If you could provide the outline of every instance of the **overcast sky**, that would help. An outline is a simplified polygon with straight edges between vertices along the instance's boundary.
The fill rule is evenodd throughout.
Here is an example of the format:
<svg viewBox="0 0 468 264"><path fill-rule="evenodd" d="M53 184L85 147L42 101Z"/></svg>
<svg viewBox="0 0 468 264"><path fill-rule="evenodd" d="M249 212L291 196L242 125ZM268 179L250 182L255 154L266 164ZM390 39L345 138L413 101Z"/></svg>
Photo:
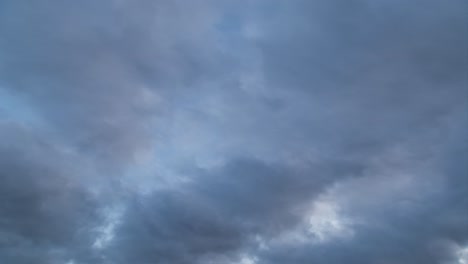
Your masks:
<svg viewBox="0 0 468 264"><path fill-rule="evenodd" d="M73 0L0 0L0 263L11 264L468 264L468 0Z"/></svg>

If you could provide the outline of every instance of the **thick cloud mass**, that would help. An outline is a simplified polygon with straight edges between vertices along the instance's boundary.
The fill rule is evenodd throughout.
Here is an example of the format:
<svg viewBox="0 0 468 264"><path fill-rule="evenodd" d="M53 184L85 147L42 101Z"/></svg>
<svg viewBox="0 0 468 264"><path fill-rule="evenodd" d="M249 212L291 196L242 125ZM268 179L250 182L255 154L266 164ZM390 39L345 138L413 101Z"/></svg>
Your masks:
<svg viewBox="0 0 468 264"><path fill-rule="evenodd" d="M103 264L292 264L319 263L334 264L468 264L468 31L468 1L462 0L293 0L289 1L171 0L35 1L0 0L0 223L0 263Z"/></svg>

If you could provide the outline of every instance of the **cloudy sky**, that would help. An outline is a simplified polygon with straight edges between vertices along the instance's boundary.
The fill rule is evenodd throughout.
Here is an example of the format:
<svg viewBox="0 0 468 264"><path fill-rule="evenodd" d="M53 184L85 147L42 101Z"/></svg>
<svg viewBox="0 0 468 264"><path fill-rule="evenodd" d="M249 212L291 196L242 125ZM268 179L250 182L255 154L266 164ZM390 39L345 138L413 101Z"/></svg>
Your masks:
<svg viewBox="0 0 468 264"><path fill-rule="evenodd" d="M468 264L468 1L464 0L27 0L0 0L0 263L13 264Z"/></svg>

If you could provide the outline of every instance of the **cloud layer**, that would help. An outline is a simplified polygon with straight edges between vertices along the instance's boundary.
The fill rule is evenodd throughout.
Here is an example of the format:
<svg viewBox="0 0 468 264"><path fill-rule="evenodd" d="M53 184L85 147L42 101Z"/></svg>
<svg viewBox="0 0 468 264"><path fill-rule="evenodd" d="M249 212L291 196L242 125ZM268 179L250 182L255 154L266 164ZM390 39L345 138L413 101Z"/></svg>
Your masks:
<svg viewBox="0 0 468 264"><path fill-rule="evenodd" d="M0 263L94 264L99 263L173 264L204 263L239 264L352 263L361 264L468 263L468 145L468 74L468 2L463 0L434 1L340 0L244 1L120 0L90 1L0 1L0 137Z"/></svg>

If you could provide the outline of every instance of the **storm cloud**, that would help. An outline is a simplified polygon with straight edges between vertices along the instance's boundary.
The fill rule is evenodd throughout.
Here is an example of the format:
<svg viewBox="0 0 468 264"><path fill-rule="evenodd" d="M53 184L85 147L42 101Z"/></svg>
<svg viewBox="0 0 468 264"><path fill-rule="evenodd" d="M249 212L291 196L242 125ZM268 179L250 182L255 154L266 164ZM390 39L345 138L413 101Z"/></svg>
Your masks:
<svg viewBox="0 0 468 264"><path fill-rule="evenodd" d="M468 19L466 0L392 0L302 0L280 1L181 0L27 1L0 0L0 211L0 263L108 264L193 264L302 264L306 263L407 264L468 264Z"/></svg>

